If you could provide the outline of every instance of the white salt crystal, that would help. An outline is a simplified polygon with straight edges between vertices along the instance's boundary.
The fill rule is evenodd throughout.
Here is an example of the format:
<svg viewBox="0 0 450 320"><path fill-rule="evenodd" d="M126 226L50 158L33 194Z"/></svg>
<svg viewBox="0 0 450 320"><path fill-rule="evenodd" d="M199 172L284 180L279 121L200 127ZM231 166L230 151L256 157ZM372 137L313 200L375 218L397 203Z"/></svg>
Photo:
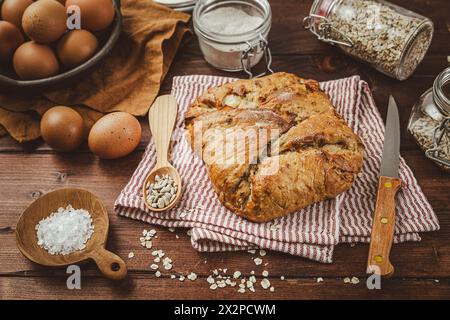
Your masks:
<svg viewBox="0 0 450 320"><path fill-rule="evenodd" d="M65 255L84 249L88 240L89 240L94 232L94 227L92 224L92 219L90 213L84 209L74 209L70 204L65 208L59 208L57 212L52 213L46 218L40 221L35 228L37 232L38 245L46 250L52 255L56 255L60 254Z"/></svg>

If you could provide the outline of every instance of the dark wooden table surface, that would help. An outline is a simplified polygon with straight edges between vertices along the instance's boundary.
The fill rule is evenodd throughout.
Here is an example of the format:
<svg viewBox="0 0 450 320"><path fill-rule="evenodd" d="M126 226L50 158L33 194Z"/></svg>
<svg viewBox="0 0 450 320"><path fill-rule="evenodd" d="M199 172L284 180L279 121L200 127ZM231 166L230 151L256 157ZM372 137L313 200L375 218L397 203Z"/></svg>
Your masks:
<svg viewBox="0 0 450 320"><path fill-rule="evenodd" d="M312 0L272 0L273 22L270 43L274 57L273 67L277 71L285 71L320 80L327 80L358 74L369 83L381 113L385 116L388 95L393 94L397 100L401 114L402 140L401 151L439 217L441 226L440 231L423 235L423 242L397 245L393 248L392 259L396 269L395 277L382 281L382 290L367 290L365 283L365 267L368 245L351 246L344 244L337 247L333 264L325 265L292 256L270 252L264 259L266 267L256 267L247 252L212 254L198 253L192 248L185 230L177 230L178 237L164 228L154 227L159 235L153 246L164 250L174 259L174 271L181 273L196 272L200 278L194 282L173 280L166 274L157 279L149 269L152 259L150 252L140 246L139 238L143 229L152 227L136 221L120 218L113 213L113 202L141 159L143 149L149 140L148 126L144 125L145 134L140 149L124 159L113 161L101 161L84 149L74 154L57 154L40 141L23 147L6 137L0 139L0 299L213 299L299 299L450 298L450 174L443 172L425 157L406 130L411 108L422 92L431 87L434 79L448 64L450 50L450 0L396 0L392 1L431 18L435 22L436 31L432 46L423 63L409 80L402 82L396 81L342 55L337 49L318 41L301 27L301 20L309 11ZM20 254L15 243L15 226L21 212L35 199L49 191L63 187L80 187L93 191L105 204L109 212L111 224L108 248L116 252L126 260L130 271L127 279L119 283L110 281L101 276L92 262L82 266L82 290L71 291L66 288L66 274L64 269L49 269L31 263ZM248 276L253 269L260 275L263 269L268 270L275 292L259 289L254 293L238 294L236 287L213 291L208 289L206 278L215 267L237 270ZM176 75L203 74L228 75L211 68L204 62L195 37L188 45L180 50L162 88L163 93L170 91L172 77ZM363 280L357 285L344 284L343 278L355 276ZM126 258L131 251L135 253L133 260ZM316 277L322 277L325 281L317 284ZM282 275L286 277L285 281L279 280Z"/></svg>

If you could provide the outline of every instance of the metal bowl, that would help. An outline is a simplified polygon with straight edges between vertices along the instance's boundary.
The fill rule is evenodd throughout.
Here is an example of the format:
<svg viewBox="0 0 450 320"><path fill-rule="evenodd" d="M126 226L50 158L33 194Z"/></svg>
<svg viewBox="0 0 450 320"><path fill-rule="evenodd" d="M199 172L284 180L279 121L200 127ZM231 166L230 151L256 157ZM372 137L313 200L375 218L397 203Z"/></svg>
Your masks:
<svg viewBox="0 0 450 320"><path fill-rule="evenodd" d="M12 70L0 70L0 92L15 92L19 91L22 93L38 93L50 89L54 89L68 85L88 73L101 61L107 56L119 39L122 28L122 22L121 5L120 0L111 0L114 2L116 14L113 24L106 30L101 32L98 36L101 49L90 59L78 67L68 70L63 70L63 72L57 75L47 78L35 80L20 80ZM0 0L0 6L2 5L4 0Z"/></svg>

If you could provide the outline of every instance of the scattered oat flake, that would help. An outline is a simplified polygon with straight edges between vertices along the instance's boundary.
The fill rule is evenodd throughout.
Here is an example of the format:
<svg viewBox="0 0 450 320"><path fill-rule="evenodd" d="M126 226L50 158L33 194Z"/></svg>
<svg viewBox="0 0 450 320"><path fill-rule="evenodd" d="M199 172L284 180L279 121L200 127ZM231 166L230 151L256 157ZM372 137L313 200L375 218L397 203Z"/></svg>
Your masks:
<svg viewBox="0 0 450 320"><path fill-rule="evenodd" d="M321 277L318 277L317 279L317 283L320 283L324 281L325 280Z"/></svg>
<svg viewBox="0 0 450 320"><path fill-rule="evenodd" d="M159 268L157 264L153 264L149 267L153 270L157 270Z"/></svg>
<svg viewBox="0 0 450 320"><path fill-rule="evenodd" d="M283 282L285 280L285 276L281 276L280 278Z"/></svg>
<svg viewBox="0 0 450 320"><path fill-rule="evenodd" d="M237 279L238 278L241 276L241 272L239 271L235 271L233 275L233 278Z"/></svg>
<svg viewBox="0 0 450 320"><path fill-rule="evenodd" d="M131 252L128 254L128 258L131 259L135 257L133 256L135 256L133 252Z"/></svg>
<svg viewBox="0 0 450 320"><path fill-rule="evenodd" d="M164 267L165 270L171 270L173 267L173 265L171 264L165 264Z"/></svg>
<svg viewBox="0 0 450 320"><path fill-rule="evenodd" d="M272 286L272 288L271 286L269 290L271 291L269 292L274 292L275 290L276 289Z"/></svg>
<svg viewBox="0 0 450 320"><path fill-rule="evenodd" d="M270 286L270 281L266 278L265 278L261 280L261 285L263 289L268 289Z"/></svg>
<svg viewBox="0 0 450 320"><path fill-rule="evenodd" d="M176 279L176 275L171 275L171 279Z"/></svg>
<svg viewBox="0 0 450 320"><path fill-rule="evenodd" d="M352 284L356 284L355 285L360 283L360 280L356 277L352 277L351 282Z"/></svg>
<svg viewBox="0 0 450 320"><path fill-rule="evenodd" d="M439 283L441 281L437 279L434 280L435 283Z"/></svg>
<svg viewBox="0 0 450 320"><path fill-rule="evenodd" d="M267 254L265 250L261 249L259 252L259 255L262 257L266 256L266 254Z"/></svg>
<svg viewBox="0 0 450 320"><path fill-rule="evenodd" d="M194 281L197 279L197 274L196 274L193 272L191 272L187 277L189 280Z"/></svg>
<svg viewBox="0 0 450 320"><path fill-rule="evenodd" d="M182 275L179 277L179 281L183 282L185 280L185 276Z"/></svg>
<svg viewBox="0 0 450 320"><path fill-rule="evenodd" d="M216 290L218 287L218 285L214 283L210 285L210 289L212 290Z"/></svg>
<svg viewBox="0 0 450 320"><path fill-rule="evenodd" d="M262 276L264 277L268 277L269 273L267 270L265 270L262 272Z"/></svg>
<svg viewBox="0 0 450 320"><path fill-rule="evenodd" d="M156 271L155 276L159 278L160 276L161 278L161 272L160 271Z"/></svg>
<svg viewBox="0 0 450 320"><path fill-rule="evenodd" d="M187 233L188 236L191 236L192 234L192 230L188 230Z"/></svg>
<svg viewBox="0 0 450 320"><path fill-rule="evenodd" d="M261 265L263 261L261 261L263 260L259 258L255 258L254 261L255 264L257 265Z"/></svg>
<svg viewBox="0 0 450 320"><path fill-rule="evenodd" d="M244 294L246 290L245 289L245 288L240 288L239 287L238 292L243 294L243 292Z"/></svg>
<svg viewBox="0 0 450 320"><path fill-rule="evenodd" d="M254 275L255 273L255 271L253 269L251 272L251 275Z"/></svg>
<svg viewBox="0 0 450 320"><path fill-rule="evenodd" d="M176 239L179 239L180 238L179 235L175 235Z"/></svg>
<svg viewBox="0 0 450 320"><path fill-rule="evenodd" d="M347 278L344 278L344 283L351 283L351 279L349 277L345 277Z"/></svg>
<svg viewBox="0 0 450 320"><path fill-rule="evenodd" d="M171 232L175 232L175 228L172 227L167 229Z"/></svg>
<svg viewBox="0 0 450 320"><path fill-rule="evenodd" d="M247 253L255 254L256 252L256 250L255 249L251 249L247 251L249 252Z"/></svg>

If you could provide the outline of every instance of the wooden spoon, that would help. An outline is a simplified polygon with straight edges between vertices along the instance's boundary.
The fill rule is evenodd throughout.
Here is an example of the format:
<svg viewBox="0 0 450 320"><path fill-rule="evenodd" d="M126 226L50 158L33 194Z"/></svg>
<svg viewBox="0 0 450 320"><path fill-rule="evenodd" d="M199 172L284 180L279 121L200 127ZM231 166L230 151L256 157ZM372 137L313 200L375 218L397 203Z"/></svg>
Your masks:
<svg viewBox="0 0 450 320"><path fill-rule="evenodd" d="M170 95L165 95L159 97L150 109L149 114L149 123L155 145L157 158L157 162L154 168L146 178L143 185L143 195L144 201L149 210L156 212L163 212L171 209L177 205L181 199L182 193L182 182L178 171L172 166L168 160L168 155L171 137L175 124L177 116L177 103L174 97ZM146 187L147 183L154 183L156 175L161 176L168 174L170 176L178 187L175 199L166 207L162 208L153 208L147 200L147 192Z"/></svg>
<svg viewBox="0 0 450 320"><path fill-rule="evenodd" d="M54 267L75 264L88 259L94 260L102 273L108 278L115 280L121 280L127 275L127 268L125 262L117 255L105 249L105 245L108 235L109 221L107 212L100 200L91 193L85 190L77 189L61 189L45 195L33 202L22 214L17 225L16 232L16 241L19 249L25 257L34 262L46 266L50 266ZM87 241L85 249L66 255L52 255L38 245L35 227L41 220L47 217L52 213L57 211L61 207L65 208L70 204L76 209L84 209L89 212L93 220L94 232L91 238Z"/></svg>

